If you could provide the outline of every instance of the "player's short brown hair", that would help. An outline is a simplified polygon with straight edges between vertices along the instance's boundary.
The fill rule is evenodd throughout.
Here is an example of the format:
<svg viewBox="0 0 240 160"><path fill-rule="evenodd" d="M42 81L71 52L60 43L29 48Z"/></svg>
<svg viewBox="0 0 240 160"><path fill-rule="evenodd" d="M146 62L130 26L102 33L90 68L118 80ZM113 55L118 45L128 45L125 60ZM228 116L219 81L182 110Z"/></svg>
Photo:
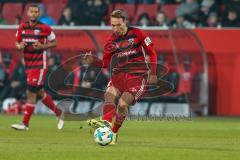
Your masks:
<svg viewBox="0 0 240 160"><path fill-rule="evenodd" d="M128 19L127 18L126 13L122 10L114 10L111 14L110 18L111 17L116 18L122 18L124 20Z"/></svg>
<svg viewBox="0 0 240 160"><path fill-rule="evenodd" d="M31 7L39 9L37 10L40 11L40 7L36 4L30 4L28 8L29 9Z"/></svg>

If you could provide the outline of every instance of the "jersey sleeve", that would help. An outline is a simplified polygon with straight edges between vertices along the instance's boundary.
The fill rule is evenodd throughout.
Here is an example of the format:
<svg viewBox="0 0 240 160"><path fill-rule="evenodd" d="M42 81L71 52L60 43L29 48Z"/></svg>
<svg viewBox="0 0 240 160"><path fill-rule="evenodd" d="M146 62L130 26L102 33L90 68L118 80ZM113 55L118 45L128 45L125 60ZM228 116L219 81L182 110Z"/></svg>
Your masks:
<svg viewBox="0 0 240 160"><path fill-rule="evenodd" d="M96 59L93 65L97 67L104 68L108 68L111 62L111 53L107 52L106 53L104 50L102 59Z"/></svg>
<svg viewBox="0 0 240 160"><path fill-rule="evenodd" d="M141 30L139 30L139 32L141 43L147 55L148 53L149 57L149 61L151 68L151 75L156 75L157 65L157 55L155 50L154 45L149 36L147 36L145 32Z"/></svg>
<svg viewBox="0 0 240 160"><path fill-rule="evenodd" d="M105 68L109 67L112 59L112 51L115 46L114 44L113 46L112 40L112 36L110 36L107 41L105 45L104 46L103 58L102 59L103 67Z"/></svg>
<svg viewBox="0 0 240 160"><path fill-rule="evenodd" d="M19 26L16 33L16 41L18 42L22 42L22 24L20 25Z"/></svg>
<svg viewBox="0 0 240 160"><path fill-rule="evenodd" d="M109 67L109 66L111 62L112 55L110 51L108 49L107 51L105 47L104 46L105 49L104 49L102 61L103 61L103 67L105 68Z"/></svg>
<svg viewBox="0 0 240 160"><path fill-rule="evenodd" d="M50 26L47 26L46 28L47 36L48 34L47 39L48 41L52 41L56 39L56 38L55 34Z"/></svg>

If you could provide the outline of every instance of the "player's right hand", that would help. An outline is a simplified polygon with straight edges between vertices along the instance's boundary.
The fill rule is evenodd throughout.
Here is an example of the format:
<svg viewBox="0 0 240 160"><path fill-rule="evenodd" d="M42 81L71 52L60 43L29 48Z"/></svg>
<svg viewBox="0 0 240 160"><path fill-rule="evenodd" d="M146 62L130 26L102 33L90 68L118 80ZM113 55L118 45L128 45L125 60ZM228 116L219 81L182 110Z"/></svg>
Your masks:
<svg viewBox="0 0 240 160"><path fill-rule="evenodd" d="M20 50L25 48L27 45L27 43L23 42L18 43L16 45L17 49L21 49Z"/></svg>
<svg viewBox="0 0 240 160"><path fill-rule="evenodd" d="M93 56L91 51L88 52L87 51L83 57L84 62L88 64L88 65L92 65L90 64L94 63L95 59L94 61L94 54Z"/></svg>

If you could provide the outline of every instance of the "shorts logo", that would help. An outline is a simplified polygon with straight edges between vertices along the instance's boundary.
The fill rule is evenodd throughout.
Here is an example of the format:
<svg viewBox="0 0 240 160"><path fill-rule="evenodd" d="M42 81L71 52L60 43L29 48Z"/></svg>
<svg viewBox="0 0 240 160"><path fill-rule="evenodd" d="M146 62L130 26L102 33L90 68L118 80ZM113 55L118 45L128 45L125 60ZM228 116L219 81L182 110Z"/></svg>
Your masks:
<svg viewBox="0 0 240 160"><path fill-rule="evenodd" d="M137 89L135 88L130 88L129 90L132 92L137 92Z"/></svg>
<svg viewBox="0 0 240 160"><path fill-rule="evenodd" d="M40 30L36 29L35 31L34 29L34 35L39 35L40 34Z"/></svg>
<svg viewBox="0 0 240 160"><path fill-rule="evenodd" d="M146 45L147 46L148 46L152 43L150 38L148 37L147 36L144 40L144 41Z"/></svg>

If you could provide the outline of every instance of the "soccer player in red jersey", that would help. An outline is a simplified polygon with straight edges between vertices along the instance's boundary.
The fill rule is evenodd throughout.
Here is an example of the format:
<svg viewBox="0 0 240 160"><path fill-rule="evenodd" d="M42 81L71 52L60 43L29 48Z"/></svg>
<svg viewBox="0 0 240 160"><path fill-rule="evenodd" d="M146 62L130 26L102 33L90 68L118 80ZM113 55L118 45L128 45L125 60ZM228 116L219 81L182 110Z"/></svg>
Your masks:
<svg viewBox="0 0 240 160"><path fill-rule="evenodd" d="M87 122L90 126L95 127L106 126L111 127L114 134L112 144L115 144L117 140L117 135L118 131L122 124L128 112L128 106L133 104L137 101L142 97L146 90L147 84L156 84L158 80L156 75L157 57L153 44L151 40L145 33L145 32L137 28L131 27L127 25L126 17L124 12L120 10L116 10L112 12L110 19L113 33L108 40L104 47L103 60L97 60L89 51L84 57L89 65L97 65L105 67L111 66L112 72L112 76L110 82L109 82L104 96L104 100L103 113L102 120L98 121L94 119L88 120ZM115 115L115 120L112 126L112 120Z"/></svg>
<svg viewBox="0 0 240 160"><path fill-rule="evenodd" d="M29 21L26 22L19 25L16 35L16 49L23 50L24 54L24 58L26 71L27 75L27 81L28 85L27 100L25 107L23 119L22 123L18 124L13 124L11 127L17 130L28 130L29 125L29 121L36 105L37 99L41 99L42 103L54 112L58 118L58 126L57 124L58 129L62 129L64 122L62 118L62 111L55 106L51 97L44 91L43 86L44 79L46 75L47 69L47 55L46 51L47 49L56 47L57 44L54 32L52 30L49 26L38 21L39 16L40 14L40 10L38 6L33 4L28 7L28 13Z"/></svg>

